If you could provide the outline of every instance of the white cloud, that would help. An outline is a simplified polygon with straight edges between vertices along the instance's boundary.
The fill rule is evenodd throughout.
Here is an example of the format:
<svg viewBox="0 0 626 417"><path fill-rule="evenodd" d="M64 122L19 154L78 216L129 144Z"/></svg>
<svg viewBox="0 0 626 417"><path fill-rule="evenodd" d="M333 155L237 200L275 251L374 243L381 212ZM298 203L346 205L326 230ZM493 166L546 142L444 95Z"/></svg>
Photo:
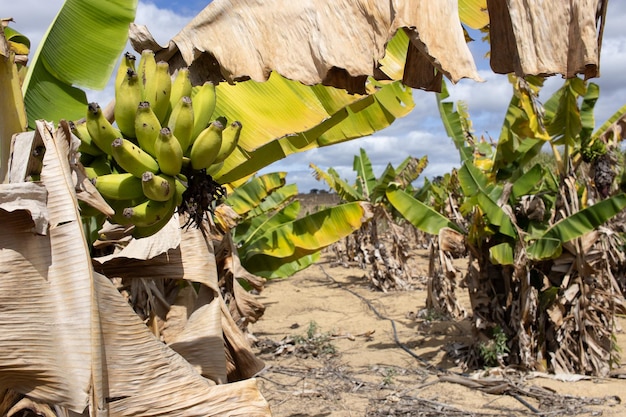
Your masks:
<svg viewBox="0 0 626 417"><path fill-rule="evenodd" d="M43 8L41 0L21 0L19 1L4 1L2 8L2 17L10 17L14 18L15 22L11 24L11 27L28 37L31 42L31 54L35 52L35 47L39 44L49 26L52 22L63 5L64 0L47 0Z"/></svg>

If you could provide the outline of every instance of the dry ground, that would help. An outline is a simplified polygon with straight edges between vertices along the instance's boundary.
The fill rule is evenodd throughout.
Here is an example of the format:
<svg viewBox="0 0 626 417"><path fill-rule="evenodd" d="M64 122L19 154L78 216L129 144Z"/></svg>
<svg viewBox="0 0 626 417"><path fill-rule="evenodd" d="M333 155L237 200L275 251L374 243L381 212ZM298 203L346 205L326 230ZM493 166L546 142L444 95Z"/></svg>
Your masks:
<svg viewBox="0 0 626 417"><path fill-rule="evenodd" d="M265 315L249 328L258 340L256 351L268 366L259 375L259 384L276 417L317 416L526 416L531 415L554 416L626 416L626 405L619 403L626 381L616 378L582 380L575 382L564 382L541 376L522 374L513 370L494 370L476 380L460 375L463 371L446 352L447 348L471 341L471 330L468 320L454 322L418 316L425 304L425 282L416 281L416 290L404 292L384 293L372 291L368 286L363 270L331 266L327 256L323 261L285 280L269 282L259 297L266 307ZM426 251L416 251L413 258L413 276L425 276ZM619 333L616 341L626 352L626 335ZM466 307L467 297L462 289L459 296ZM624 357L620 369L626 370ZM489 386L495 394L487 393Z"/></svg>

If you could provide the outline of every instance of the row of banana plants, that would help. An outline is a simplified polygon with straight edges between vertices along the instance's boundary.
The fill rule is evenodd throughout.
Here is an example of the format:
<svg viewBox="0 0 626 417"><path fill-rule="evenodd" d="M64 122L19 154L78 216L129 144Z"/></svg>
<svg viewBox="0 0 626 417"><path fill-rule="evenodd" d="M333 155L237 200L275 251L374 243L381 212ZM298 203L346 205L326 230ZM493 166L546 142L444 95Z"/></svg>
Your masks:
<svg viewBox="0 0 626 417"><path fill-rule="evenodd" d="M307 86L274 74L265 84L251 81L218 85L216 113L246 124L237 149L214 177L229 190L229 203L204 220L201 229L181 229L176 215L160 232L146 239L132 239L128 232L103 223L103 216L80 208L77 199L95 197L78 166L77 144L64 121L84 118L88 99L81 87L100 89L107 83L128 39L128 26L134 19L138 1L96 3L67 0L29 63L29 40L3 22L0 26L0 85L4 93L0 99L0 173L5 184L0 187L2 206L0 222L6 230L0 243L2 263L14 266L5 274L0 293L16 307L0 319L4 336L0 340L5 356L0 362L6 384L2 386L0 414L16 414L34 408L50 415L84 411L86 407L115 415L144 415L147 403L152 413L174 415L271 415L268 406L252 377L263 368L242 329L262 315L264 308L248 290L262 290L264 279L287 276L315 261L321 248L351 233L371 217L369 205L356 202L301 217L293 186L286 185L284 172L247 180L258 170L290 154L361 137L386 127L413 109L412 91L398 82L370 82L366 94L354 94L324 85ZM400 30L387 57L403 67L409 37ZM58 358L67 354L67 346L82 347L59 368ZM31 221L29 211L38 223L63 227L19 228ZM4 250L25 244L30 250ZM14 357L29 358L15 367ZM25 336L34 343L13 343ZM37 376L46 373L45 383Z"/></svg>
<svg viewBox="0 0 626 417"><path fill-rule="evenodd" d="M467 359L470 366L484 364L478 353L479 345L503 332L507 339L507 349L502 349L500 362L540 370L606 375L619 358L614 344L615 314L624 311L624 299L619 289L624 279L623 237L613 231L608 222L624 213L626 196L613 181L619 169L612 161L619 148L621 134L617 128L626 119L626 105L594 132L593 108L599 93L597 85L575 78L570 80L542 105L536 100L543 80L530 78L525 80L512 78L513 94L497 144L475 137L465 105L461 103L455 109L444 90L438 98L441 115L448 133L459 151L461 166L447 178L457 179L462 191L459 207L461 218L436 210L424 203L424 189L420 195L392 186L386 193L389 202L416 227L434 235L450 227L463 235L468 252L468 271L465 280L470 296L474 329L478 335L475 348ZM552 149L556 165L556 173L544 165L531 163L544 146ZM451 194L458 198L458 191L452 187Z"/></svg>
<svg viewBox="0 0 626 417"><path fill-rule="evenodd" d="M397 220L395 211L389 203L386 193L390 187L400 187L407 190L412 190L412 184L422 173L428 162L427 156L420 158L410 156L406 158L396 167L388 164L380 176L376 177L371 161L364 149L360 149L360 153L354 157L353 168L357 178L352 184L341 178L337 171L331 167L326 172L314 164L310 164L316 179L323 182L345 202L368 202L373 208L373 218L352 235L333 245L336 261L342 264L356 265L368 271L368 279L374 288L385 291L395 289L410 289L412 279L408 264L410 242L405 229ZM387 246L387 239L382 239L381 233L388 235L391 245Z"/></svg>

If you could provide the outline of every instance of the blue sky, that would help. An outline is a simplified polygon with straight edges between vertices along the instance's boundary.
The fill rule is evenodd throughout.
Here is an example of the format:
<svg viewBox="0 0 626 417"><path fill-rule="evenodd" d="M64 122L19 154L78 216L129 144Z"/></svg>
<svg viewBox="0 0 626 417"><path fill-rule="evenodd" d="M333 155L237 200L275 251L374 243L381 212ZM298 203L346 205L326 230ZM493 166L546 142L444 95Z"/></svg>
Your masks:
<svg viewBox="0 0 626 417"><path fill-rule="evenodd" d="M325 184L315 181L309 168L310 161L324 169L332 166L346 179L353 181L352 162L360 147L365 149L373 163L376 173L380 174L388 163L396 165L409 155L420 157L427 154L430 162L424 174L428 176L441 175L458 165L458 153L444 131L438 114L434 94L416 90L414 94L415 108L409 115L396 121L392 126L371 136L324 148L293 155L267 168L261 172L288 171L287 181L297 183L300 191L306 192L313 188L325 188ZM501 123L511 95L511 90L506 76L493 74L484 55L487 49L478 35L470 47L484 83L464 80L448 88L453 100L462 100L467 103L476 135L499 137ZM623 29L623 24L626 20L626 1L612 0L609 4L601 58L601 77L592 81L600 85L600 98L596 106L596 121L598 126L626 103L626 33ZM149 2L140 1L136 19L137 23L146 25L160 43L165 44L174 35L194 16L207 5L207 1L190 0L170 1L160 0ZM63 0L21 0L4 3L1 10L2 17L14 17L16 21L13 26L37 44L63 3ZM106 102L113 96L111 87L103 91L87 93L90 101ZM547 79L542 97L547 96L561 85L562 79L558 76Z"/></svg>

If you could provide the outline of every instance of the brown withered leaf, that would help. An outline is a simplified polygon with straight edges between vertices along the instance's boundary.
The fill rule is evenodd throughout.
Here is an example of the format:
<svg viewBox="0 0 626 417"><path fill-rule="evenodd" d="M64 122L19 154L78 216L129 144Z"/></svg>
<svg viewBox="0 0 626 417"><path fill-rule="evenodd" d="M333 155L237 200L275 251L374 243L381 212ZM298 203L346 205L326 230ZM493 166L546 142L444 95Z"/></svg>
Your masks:
<svg viewBox="0 0 626 417"><path fill-rule="evenodd" d="M457 0L381 2L369 0L319 0L315 2L294 2L290 0L269 0L261 3L250 0L214 0L174 37L166 47L159 46L146 27L131 26L130 40L135 50L151 49L156 51L157 59L168 61L173 69L188 65L196 84L206 80L219 81L223 79L230 81L250 79L257 81L266 81L271 71L275 71L287 78L309 85L320 83L346 89L351 92L365 93L364 86L368 75L382 80L389 77L379 69L379 61L385 56L385 46L397 31L405 28L410 40L408 54L413 65L408 67L403 76L404 84L415 88L438 89L441 83L433 81L436 72L442 73L455 82L465 77L480 80L474 61L467 46L458 13Z"/></svg>

